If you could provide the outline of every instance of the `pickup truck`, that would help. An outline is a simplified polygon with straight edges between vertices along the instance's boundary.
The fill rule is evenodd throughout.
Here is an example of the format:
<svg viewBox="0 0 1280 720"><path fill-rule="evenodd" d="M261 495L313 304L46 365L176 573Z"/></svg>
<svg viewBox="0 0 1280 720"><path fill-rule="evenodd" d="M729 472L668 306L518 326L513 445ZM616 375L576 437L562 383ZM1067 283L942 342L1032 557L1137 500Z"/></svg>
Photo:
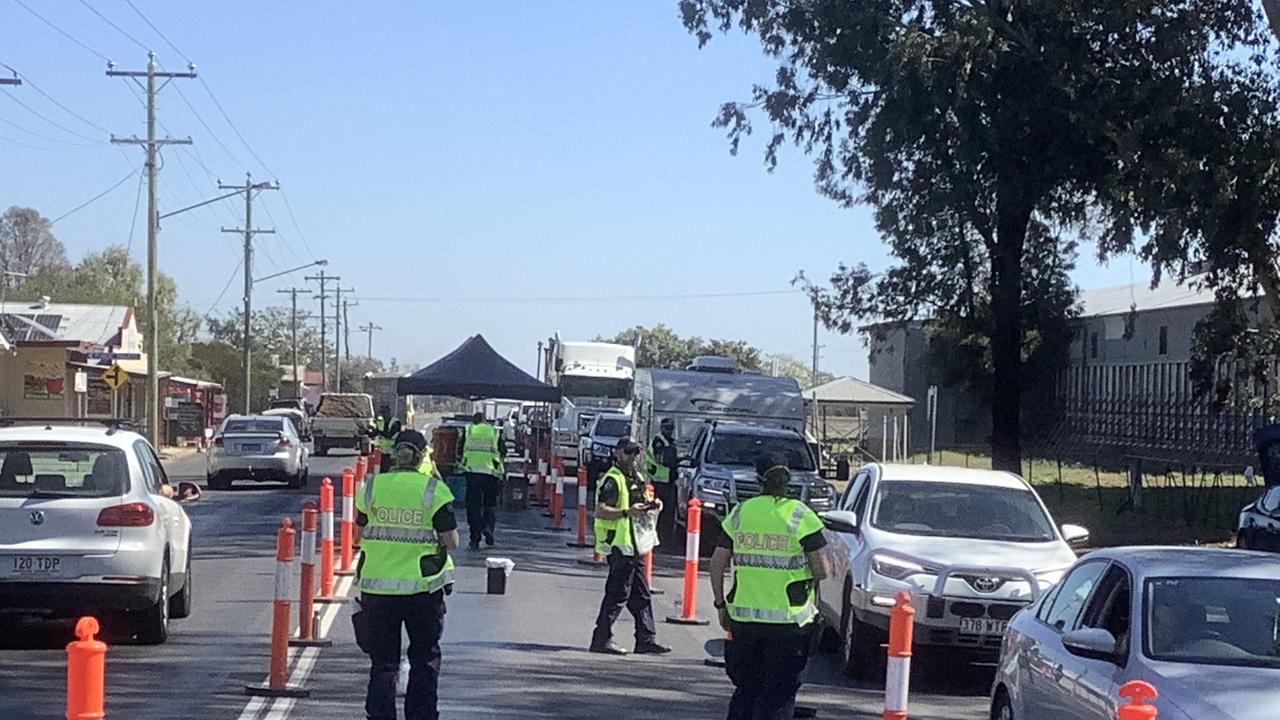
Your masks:
<svg viewBox="0 0 1280 720"><path fill-rule="evenodd" d="M368 432L374 421L375 415L371 396L363 393L326 393L321 395L315 415L312 419L311 432L314 439L314 455L325 456L329 450L336 448L347 448L366 454L371 450L371 441Z"/></svg>

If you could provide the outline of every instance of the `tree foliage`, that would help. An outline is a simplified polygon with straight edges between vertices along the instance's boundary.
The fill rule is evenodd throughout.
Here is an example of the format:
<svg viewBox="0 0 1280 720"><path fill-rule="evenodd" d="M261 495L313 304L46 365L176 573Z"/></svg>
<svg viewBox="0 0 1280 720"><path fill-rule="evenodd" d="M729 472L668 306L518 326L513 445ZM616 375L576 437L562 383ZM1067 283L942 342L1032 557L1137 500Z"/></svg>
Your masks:
<svg viewBox="0 0 1280 720"><path fill-rule="evenodd" d="M684 369L697 357L707 355L718 355L733 358L739 369L756 371L763 370L763 353L758 349L742 340L705 340L697 336L681 337L665 325L659 324L651 328L636 326L620 332L611 338L597 338L597 341L630 345L637 348L637 367Z"/></svg>
<svg viewBox="0 0 1280 720"><path fill-rule="evenodd" d="M217 340L204 341L192 344L192 372L199 377L221 383L227 396L229 413L245 413L244 400L242 352L240 344L231 344ZM255 411L267 407L270 390L278 387L283 374L281 368L268 363L256 362L251 364L251 409Z"/></svg>
<svg viewBox="0 0 1280 720"><path fill-rule="evenodd" d="M66 271L69 267L65 249L52 233L50 221L34 209L12 206L0 216L0 287L12 287L21 284L22 278L10 273L35 274L45 272Z"/></svg>
<svg viewBox="0 0 1280 720"><path fill-rule="evenodd" d="M771 127L764 160L773 168L782 145L792 143L813 156L817 189L844 205L863 201L874 208L876 225L899 264L880 277L855 268L845 287L868 299L830 303L827 319L837 328L852 320L882 319L866 311L890 310L889 317L926 313L943 323L962 317L975 332L956 326L962 337L984 338L990 355L993 462L999 468L1016 470L1020 464L1021 402L1030 286L1026 268L1045 252L1052 268L1073 259L1065 235L1085 230L1100 208L1122 195L1136 208L1146 208L1146 196L1121 192L1130 167L1152 168L1157 160L1178 154L1175 145L1144 154L1132 141L1184 106L1187 92L1216 81L1238 48L1257 47L1261 24L1254 6L1238 0L888 0L866 3L841 0L681 0L684 26L704 45L716 33L738 29L758 37L765 52L779 62L772 85L756 85L750 101L725 103L715 123L728 131L731 152L754 130L752 116L762 114ZM1122 224L1119 214L1102 214L1102 223Z"/></svg>
<svg viewBox="0 0 1280 720"><path fill-rule="evenodd" d="M786 354L772 354L765 357L763 369L770 374L779 377L795 379L804 390L814 386L814 375L810 364L794 356ZM817 386L834 380L835 376L830 373L820 370L817 375Z"/></svg>

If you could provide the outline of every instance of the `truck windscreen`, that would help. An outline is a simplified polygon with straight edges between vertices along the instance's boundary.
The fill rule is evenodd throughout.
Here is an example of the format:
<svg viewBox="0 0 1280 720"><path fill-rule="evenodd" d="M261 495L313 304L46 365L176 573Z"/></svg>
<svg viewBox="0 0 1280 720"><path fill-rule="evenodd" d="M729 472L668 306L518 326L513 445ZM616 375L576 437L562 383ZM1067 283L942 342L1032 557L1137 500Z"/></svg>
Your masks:
<svg viewBox="0 0 1280 720"><path fill-rule="evenodd" d="M625 378L608 378L566 375L561 378L561 391L564 396L570 398L582 398L586 397L625 400L629 399L633 380Z"/></svg>

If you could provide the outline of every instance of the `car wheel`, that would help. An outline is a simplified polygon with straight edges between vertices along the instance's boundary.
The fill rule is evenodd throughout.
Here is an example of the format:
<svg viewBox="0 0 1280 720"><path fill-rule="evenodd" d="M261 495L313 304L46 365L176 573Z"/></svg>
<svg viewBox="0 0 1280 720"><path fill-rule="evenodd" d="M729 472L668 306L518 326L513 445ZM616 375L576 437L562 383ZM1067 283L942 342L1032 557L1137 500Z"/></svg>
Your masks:
<svg viewBox="0 0 1280 720"><path fill-rule="evenodd" d="M185 577L183 585L179 592L170 600L169 609L169 617L174 618L185 618L191 616L193 605L193 570L189 550L188 553Z"/></svg>
<svg viewBox="0 0 1280 720"><path fill-rule="evenodd" d="M875 628L857 619L855 612L851 608L846 611L844 641L843 645L844 653L843 672L846 677L858 680L874 679L878 673L880 665L878 634Z"/></svg>
<svg viewBox="0 0 1280 720"><path fill-rule="evenodd" d="M992 703L990 714L990 720L1015 720L1012 704L1007 692L1002 688L997 691Z"/></svg>
<svg viewBox="0 0 1280 720"><path fill-rule="evenodd" d="M300 468L297 473L288 480L288 487L291 489L298 489L302 488L305 481L305 471Z"/></svg>
<svg viewBox="0 0 1280 720"><path fill-rule="evenodd" d="M170 589L170 565L167 556L162 565L160 576L161 590L159 600L149 608L135 614L134 633L138 643L152 645L165 643L168 637L168 627L170 603L169 593Z"/></svg>

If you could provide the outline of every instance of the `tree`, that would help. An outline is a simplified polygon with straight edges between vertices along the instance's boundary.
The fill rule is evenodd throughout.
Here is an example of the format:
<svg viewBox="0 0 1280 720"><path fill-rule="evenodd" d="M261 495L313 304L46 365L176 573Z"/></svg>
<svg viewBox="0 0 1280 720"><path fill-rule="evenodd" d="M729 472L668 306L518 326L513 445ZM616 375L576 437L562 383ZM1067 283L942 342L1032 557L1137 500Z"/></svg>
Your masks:
<svg viewBox="0 0 1280 720"><path fill-rule="evenodd" d="M611 338L597 338L597 341L629 345L637 348L637 367L684 369L698 356L711 355L725 356L734 359L739 369L757 371L761 369L763 356L760 350L743 341L715 340L706 341L696 336L682 338L665 325L659 324L651 328L637 326L623 331Z"/></svg>
<svg viewBox="0 0 1280 720"><path fill-rule="evenodd" d="M20 284L21 278L3 273L13 272L27 274L66 270L69 266L64 247L51 232L51 222L33 209L13 206L7 209L0 217L0 287L12 287Z"/></svg>
<svg viewBox="0 0 1280 720"><path fill-rule="evenodd" d="M804 361L787 354L773 354L765 357L763 365L766 371L775 376L795 379L804 390L814 386L812 367ZM820 370L817 375L817 386L835 380L835 375Z"/></svg>
<svg viewBox="0 0 1280 720"><path fill-rule="evenodd" d="M819 0L804 3L748 0L681 0L683 23L702 43L735 27L758 36L766 53L779 61L774 83L753 88L751 103L726 103L714 124L727 129L732 153L752 130L752 112L761 111L773 128L764 152L767 167L775 167L780 148L789 141L813 156L817 189L844 205L865 202L874 207L876 225L899 264L879 278L856 268L845 287L862 299L846 305L828 301L824 320L838 328L845 319L899 319L925 315L968 318L988 345L991 372L992 454L994 467L1016 471L1020 465L1027 266L1032 254L1050 252L1050 266L1070 259L1063 233L1084 230L1104 195L1112 193L1134 150L1121 142L1134 119L1163 116L1181 106L1184 90L1225 64L1234 50L1257 43L1258 13L1241 0L891 0L873 3Z"/></svg>
<svg viewBox="0 0 1280 720"><path fill-rule="evenodd" d="M266 362L268 357L276 355L281 363L287 364L292 361L293 343L291 307L267 307L251 313L250 331L253 342L252 352L259 362ZM321 355L321 340L318 330L307 322L307 317L303 311L299 311L297 321L298 352L299 364L308 367L318 367ZM229 310L220 318L209 318L208 323L208 332L213 339L235 347L243 347L243 313L238 310ZM332 347L328 347L330 355L327 359L332 361Z"/></svg>
<svg viewBox="0 0 1280 720"><path fill-rule="evenodd" d="M240 346L214 340L193 343L191 364L193 373L200 377L223 384L231 414L248 412L244 406L243 369ZM264 363L254 363L251 368L252 397L250 403L253 410L264 408L268 405L270 389L278 387L282 374L281 368Z"/></svg>

